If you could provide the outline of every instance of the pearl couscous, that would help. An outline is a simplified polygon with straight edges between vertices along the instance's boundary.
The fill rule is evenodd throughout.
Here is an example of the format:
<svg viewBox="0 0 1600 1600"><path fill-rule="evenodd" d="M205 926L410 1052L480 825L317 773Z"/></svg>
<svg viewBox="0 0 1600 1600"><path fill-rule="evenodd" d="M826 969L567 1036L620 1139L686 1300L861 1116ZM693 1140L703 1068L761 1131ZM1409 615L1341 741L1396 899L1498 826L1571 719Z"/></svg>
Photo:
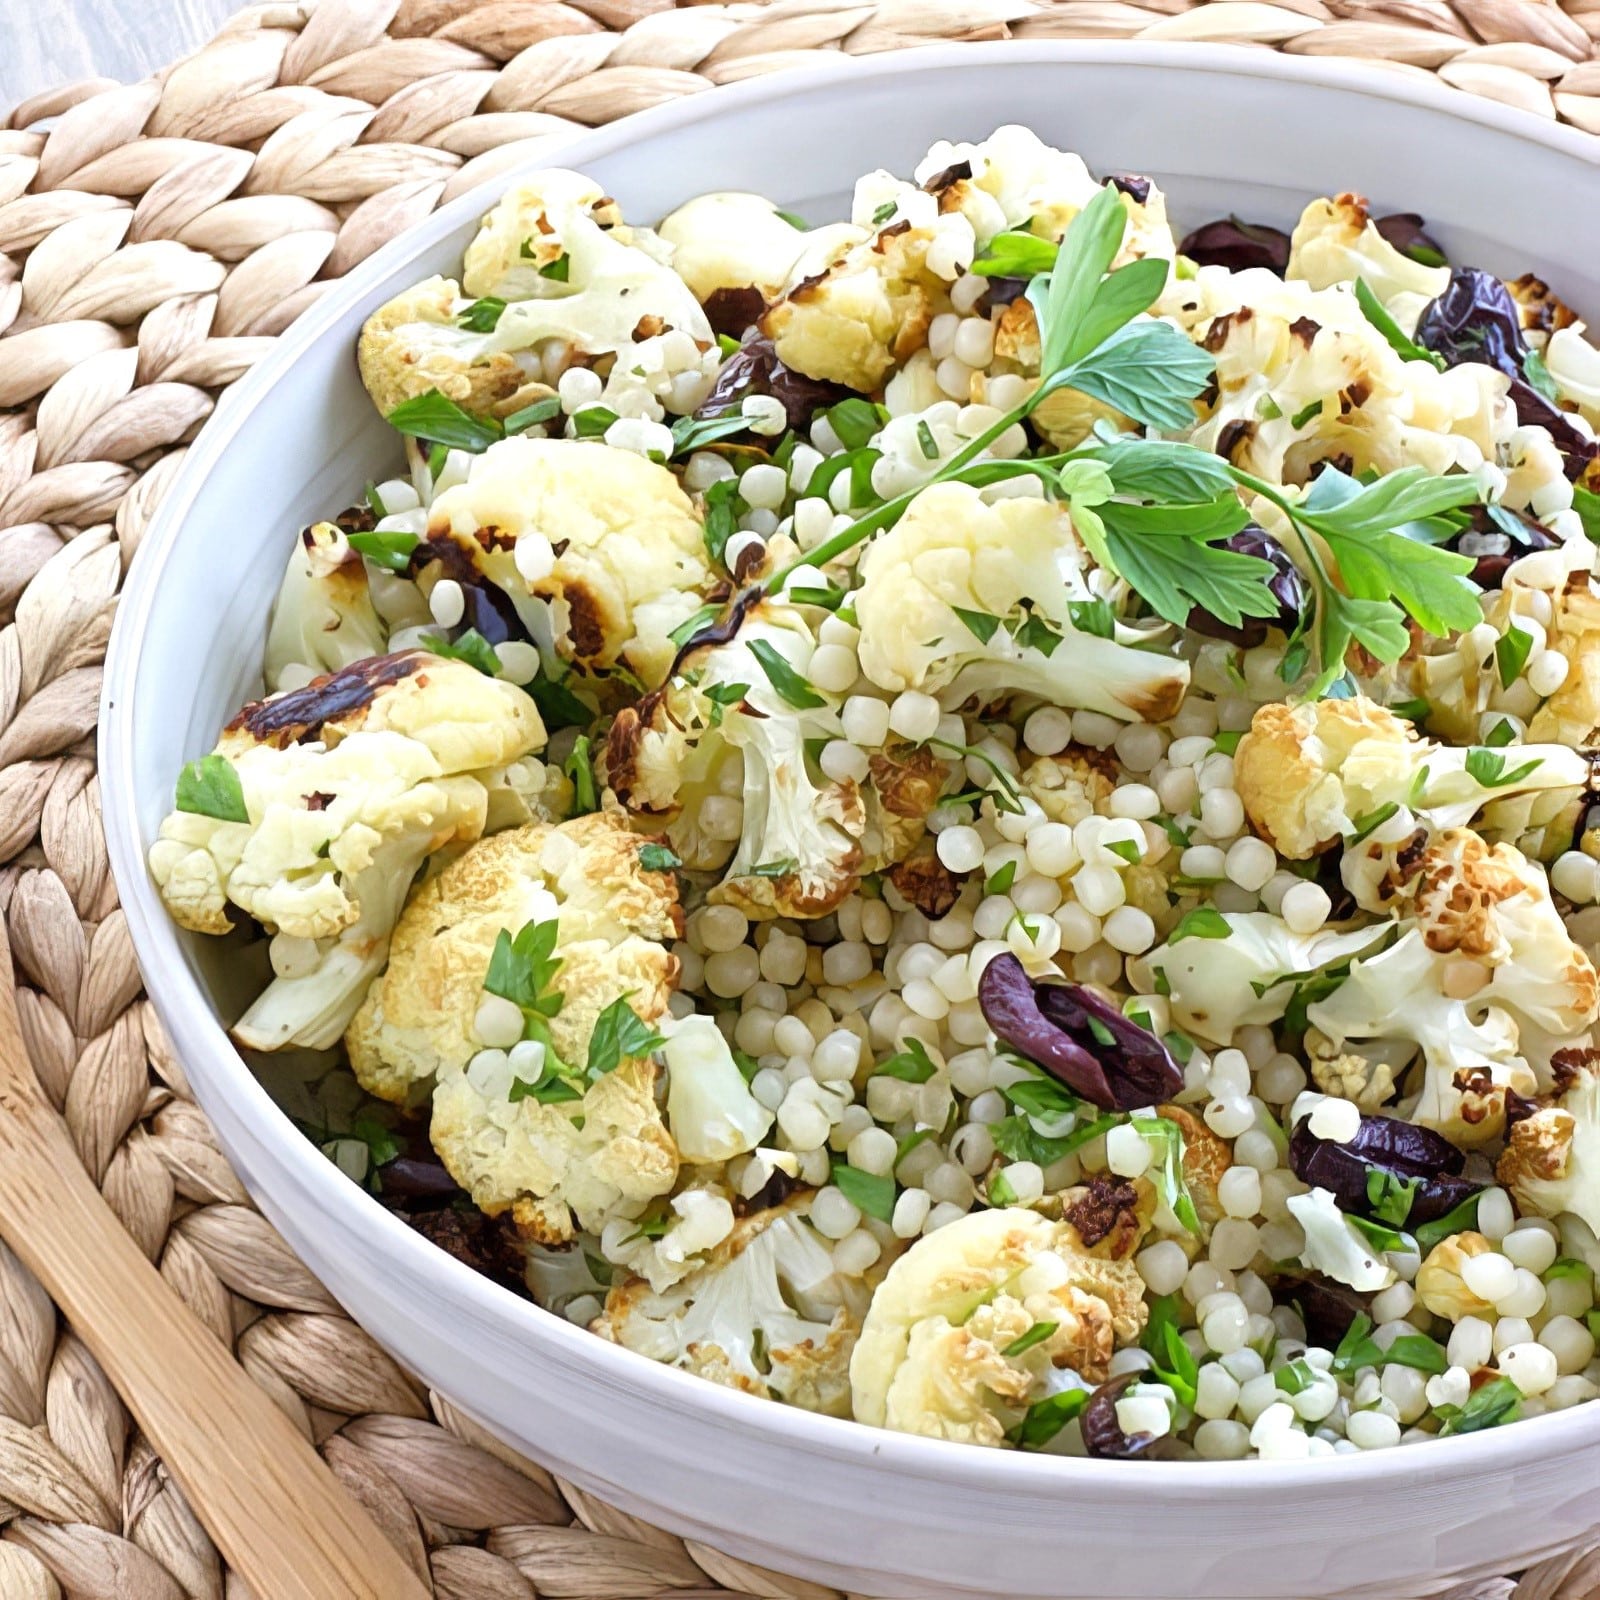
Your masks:
<svg viewBox="0 0 1600 1600"><path fill-rule="evenodd" d="M295 1110L331 1158L434 1241L602 1337L752 1394L892 1429L995 1447L1124 1458L1297 1460L1389 1448L1565 1409L1600 1395L1599 785L1599 353L1548 287L1453 265L1413 217L1374 218L1355 195L1312 202L1290 234L1219 221L1180 238L1148 179L1094 179L1079 159L1007 127L979 143L935 146L910 179L867 173L846 221L814 226L751 194L709 195L644 228L577 173L542 173L493 208L454 279L432 278L377 311L359 342L365 386L405 441L407 469L298 542L268 631L266 689L184 773L149 863L176 920L213 936L241 920L267 935L271 980L233 1030L252 1050L314 1052Z"/></svg>

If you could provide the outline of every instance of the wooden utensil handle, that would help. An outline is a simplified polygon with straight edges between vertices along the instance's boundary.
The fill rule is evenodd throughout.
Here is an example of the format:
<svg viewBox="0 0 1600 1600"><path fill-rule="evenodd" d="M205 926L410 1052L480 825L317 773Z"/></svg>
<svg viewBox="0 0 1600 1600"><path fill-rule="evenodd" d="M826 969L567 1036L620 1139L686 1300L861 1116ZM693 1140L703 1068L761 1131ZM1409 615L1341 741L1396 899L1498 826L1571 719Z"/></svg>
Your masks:
<svg viewBox="0 0 1600 1600"><path fill-rule="evenodd" d="M44 1099L29 1065L17 1020L8 949L0 932L0 1234L61 1307L187 1495L196 1514L230 1564L262 1600L427 1600L426 1589L303 1437L171 1289L133 1243L83 1167L64 1123Z"/></svg>

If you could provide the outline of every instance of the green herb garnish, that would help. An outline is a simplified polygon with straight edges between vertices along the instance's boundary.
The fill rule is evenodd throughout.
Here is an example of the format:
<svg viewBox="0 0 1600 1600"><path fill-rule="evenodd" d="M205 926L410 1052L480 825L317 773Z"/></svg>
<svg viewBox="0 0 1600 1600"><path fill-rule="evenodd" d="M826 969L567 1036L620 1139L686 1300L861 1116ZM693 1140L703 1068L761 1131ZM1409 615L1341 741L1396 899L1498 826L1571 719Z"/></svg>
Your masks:
<svg viewBox="0 0 1600 1600"><path fill-rule="evenodd" d="M181 769L176 786L175 806L178 811L208 816L226 822L248 823L250 819L237 771L227 758L218 754L209 754L188 763Z"/></svg>

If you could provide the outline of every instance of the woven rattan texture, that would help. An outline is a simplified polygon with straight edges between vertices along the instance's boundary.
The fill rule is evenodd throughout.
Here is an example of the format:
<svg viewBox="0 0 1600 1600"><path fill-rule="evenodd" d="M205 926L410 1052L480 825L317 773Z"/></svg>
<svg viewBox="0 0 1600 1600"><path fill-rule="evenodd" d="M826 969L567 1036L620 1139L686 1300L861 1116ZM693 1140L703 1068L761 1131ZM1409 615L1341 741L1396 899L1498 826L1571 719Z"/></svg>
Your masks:
<svg viewBox="0 0 1600 1600"><path fill-rule="evenodd" d="M409 1378L344 1316L254 1209L213 1140L145 1001L107 867L92 752L101 660L120 581L164 490L217 398L339 275L437 205L565 132L750 75L932 42L1018 37L1203 39L1376 60L1600 133L1600 0L1279 0L1145 0L798 0L675 8L666 0L327 0L252 6L200 53L147 84L79 83L32 100L0 126L0 903L16 958L23 1025L40 1077L117 1214L163 1274L307 1434L442 1600L748 1595L828 1600L828 1591L746 1567L634 1521L508 1454ZM0 1245L0 1598L14 1600L252 1600L219 1556L96 1365L25 1270ZM1456 1600L1573 1600L1600 1593L1600 1553L1582 1553L1458 1592Z"/></svg>

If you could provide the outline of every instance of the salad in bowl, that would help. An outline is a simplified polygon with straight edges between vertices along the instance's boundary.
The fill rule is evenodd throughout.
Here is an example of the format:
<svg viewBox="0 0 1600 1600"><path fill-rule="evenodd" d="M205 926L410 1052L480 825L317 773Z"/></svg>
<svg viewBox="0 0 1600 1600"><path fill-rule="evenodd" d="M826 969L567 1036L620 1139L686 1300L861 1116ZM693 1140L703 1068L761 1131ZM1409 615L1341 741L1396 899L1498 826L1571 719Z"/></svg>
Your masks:
<svg viewBox="0 0 1600 1600"><path fill-rule="evenodd" d="M302 533L275 601L257 698L183 771L148 864L173 919L201 935L265 937L271 977L232 1028L242 1048L299 1063L303 1126L332 1159L438 1245L614 1344L781 1404L992 1448L1126 1459L1302 1461L1480 1431L1600 1396L1594 1273L1600 1265L1600 784L1600 589L1600 356L1554 290L1447 260L1417 215L1374 217L1355 194L1313 200L1290 235L1229 217L1180 232L1148 178L1100 175L1018 126L935 146L910 177L862 176L848 221L813 225L750 193L708 193L647 228L577 172L538 173L490 210L454 277L421 281L368 318L356 353L366 391L395 431L395 474Z"/></svg>

